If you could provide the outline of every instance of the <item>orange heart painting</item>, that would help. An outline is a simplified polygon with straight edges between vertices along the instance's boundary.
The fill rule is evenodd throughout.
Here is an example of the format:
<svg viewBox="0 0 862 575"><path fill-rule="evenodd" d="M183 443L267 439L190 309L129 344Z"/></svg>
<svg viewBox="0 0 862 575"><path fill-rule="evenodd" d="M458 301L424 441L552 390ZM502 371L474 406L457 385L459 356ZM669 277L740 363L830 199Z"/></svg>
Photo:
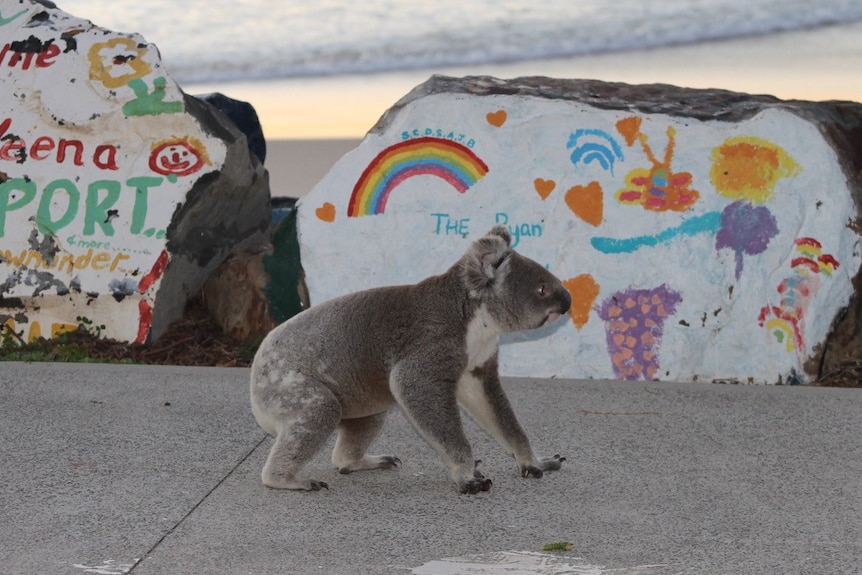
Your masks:
<svg viewBox="0 0 862 575"><path fill-rule="evenodd" d="M495 127L500 127L506 122L507 118L507 112L504 110L497 110L499 111L488 113L486 116L488 123Z"/></svg>
<svg viewBox="0 0 862 575"><path fill-rule="evenodd" d="M545 180L541 178L536 178L534 181L534 185L535 189L543 201L545 200L555 188L556 182L552 180Z"/></svg>
<svg viewBox="0 0 862 575"><path fill-rule="evenodd" d="M569 292L572 297L572 304L569 313L575 327L579 330L587 323L595 300L599 294L600 290L600 286L590 274L583 274L572 278L562 281L564 286Z"/></svg>
<svg viewBox="0 0 862 575"><path fill-rule="evenodd" d="M321 220L327 222L333 222L335 218L336 214L335 206L331 203L325 202L321 207L317 208L315 212L317 217Z"/></svg>
<svg viewBox="0 0 862 575"><path fill-rule="evenodd" d="M565 201L568 206L575 215L587 223L595 227L601 224L603 217L603 191L600 184L594 181L585 186L575 185L566 192Z"/></svg>

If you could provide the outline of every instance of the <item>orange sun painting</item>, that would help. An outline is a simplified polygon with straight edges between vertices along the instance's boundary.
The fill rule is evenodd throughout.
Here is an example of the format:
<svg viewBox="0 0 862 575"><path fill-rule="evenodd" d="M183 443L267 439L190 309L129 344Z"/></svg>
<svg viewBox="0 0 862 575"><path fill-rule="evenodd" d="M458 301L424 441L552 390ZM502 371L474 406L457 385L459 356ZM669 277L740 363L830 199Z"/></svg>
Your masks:
<svg viewBox="0 0 862 575"><path fill-rule="evenodd" d="M742 136L728 139L712 151L711 157L713 164L709 175L718 193L732 200L747 200L760 205L770 199L779 179L798 175L802 168L780 147L760 138L749 136Z"/></svg>

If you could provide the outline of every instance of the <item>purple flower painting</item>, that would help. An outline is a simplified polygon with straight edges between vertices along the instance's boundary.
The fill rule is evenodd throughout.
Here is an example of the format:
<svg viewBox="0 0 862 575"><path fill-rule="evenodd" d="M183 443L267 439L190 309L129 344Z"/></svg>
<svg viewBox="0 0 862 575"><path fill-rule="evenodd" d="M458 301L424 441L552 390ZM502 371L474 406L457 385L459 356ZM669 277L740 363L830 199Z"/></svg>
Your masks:
<svg viewBox="0 0 862 575"><path fill-rule="evenodd" d="M765 251L769 244L770 239L778 234L776 219L765 206L754 206L748 202L740 200L729 204L721 213L721 226L716 236L716 249L729 248L735 251L735 278L739 281L743 268L743 254L752 255L759 254Z"/></svg>

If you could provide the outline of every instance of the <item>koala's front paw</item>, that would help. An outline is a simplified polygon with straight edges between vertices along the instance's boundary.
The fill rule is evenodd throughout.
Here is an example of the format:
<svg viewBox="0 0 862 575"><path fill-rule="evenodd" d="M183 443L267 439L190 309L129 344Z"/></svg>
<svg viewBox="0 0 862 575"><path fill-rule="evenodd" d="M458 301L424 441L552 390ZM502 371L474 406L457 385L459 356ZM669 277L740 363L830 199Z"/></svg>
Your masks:
<svg viewBox="0 0 862 575"><path fill-rule="evenodd" d="M492 481L490 479L482 477L478 477L466 481L462 481L459 486L461 494L477 494L477 493L489 491L492 485ZM480 475L477 471L476 475Z"/></svg>
<svg viewBox="0 0 862 575"><path fill-rule="evenodd" d="M540 478L543 476L544 471L556 471L561 469L561 463L567 459L556 454L551 457L538 458L537 465L524 465L520 467L521 476L527 478L531 477Z"/></svg>
<svg viewBox="0 0 862 575"><path fill-rule="evenodd" d="M551 457L547 457L539 458L539 466L542 470L547 471L556 471L561 469L562 462L566 461L566 457L562 457L558 454Z"/></svg>

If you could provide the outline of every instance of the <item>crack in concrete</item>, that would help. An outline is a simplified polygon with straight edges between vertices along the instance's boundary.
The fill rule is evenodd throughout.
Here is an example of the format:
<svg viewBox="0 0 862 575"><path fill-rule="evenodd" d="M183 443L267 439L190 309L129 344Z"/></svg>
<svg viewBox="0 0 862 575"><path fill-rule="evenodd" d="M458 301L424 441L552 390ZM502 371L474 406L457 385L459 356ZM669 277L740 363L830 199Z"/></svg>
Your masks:
<svg viewBox="0 0 862 575"><path fill-rule="evenodd" d="M267 440L268 436L265 432L260 440L255 445L198 501L171 527L144 553L140 559L136 559L131 567L124 573L128 574L133 573L139 565L140 565L156 551L167 538L171 535L228 479L235 473L237 469L247 461L251 455Z"/></svg>

